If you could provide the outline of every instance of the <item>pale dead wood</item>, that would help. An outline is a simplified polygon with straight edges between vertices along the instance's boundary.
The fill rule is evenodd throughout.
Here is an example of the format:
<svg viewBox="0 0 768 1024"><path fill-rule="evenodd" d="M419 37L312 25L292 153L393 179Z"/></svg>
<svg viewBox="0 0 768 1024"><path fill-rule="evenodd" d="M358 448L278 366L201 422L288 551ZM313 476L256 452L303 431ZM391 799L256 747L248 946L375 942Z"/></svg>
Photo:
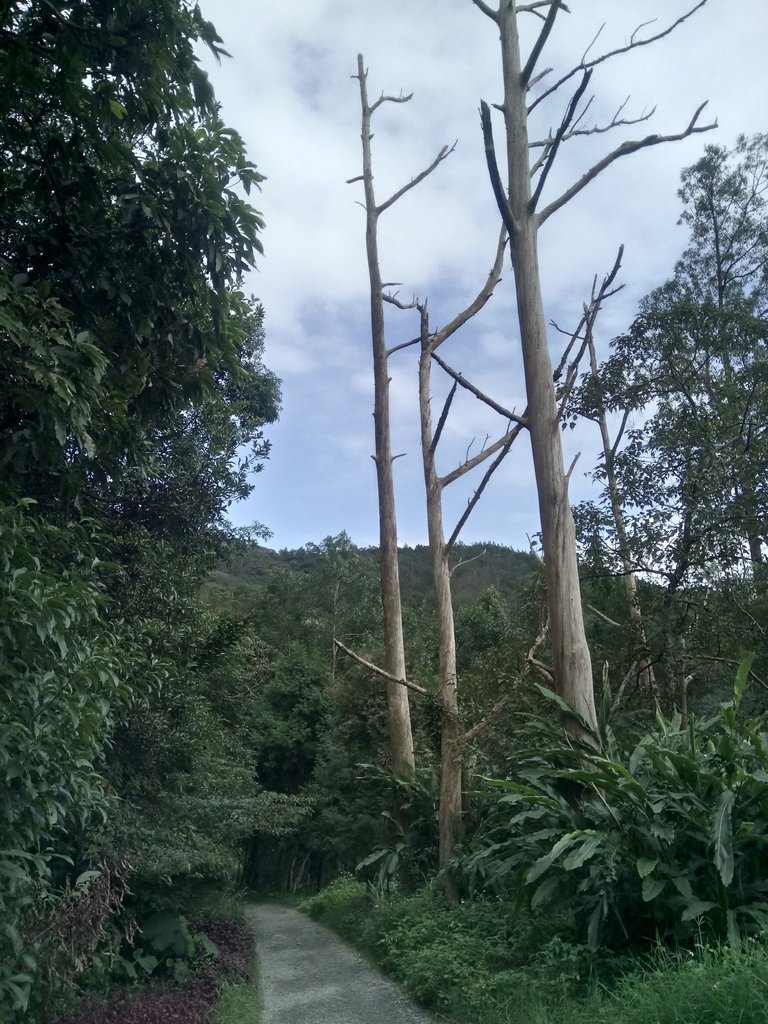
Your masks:
<svg viewBox="0 0 768 1024"><path fill-rule="evenodd" d="M501 273L508 232L503 227L499 236L493 265L484 284L474 299L455 317L445 326L430 335L430 351L433 352L483 308L492 296L496 286L501 279Z"/></svg>
<svg viewBox="0 0 768 1024"><path fill-rule="evenodd" d="M472 0L473 3L489 18L495 22L498 22L498 10L493 9L483 0Z"/></svg>
<svg viewBox="0 0 768 1024"><path fill-rule="evenodd" d="M415 760L407 688L398 685L406 673L399 576L399 564L393 466L395 459L391 447L388 358L378 247L378 210L375 195L372 165L371 138L371 119L374 110L388 99L383 95L373 107L368 103L367 76L362 55L358 54L357 65L361 107L361 134L366 222L366 255L369 279L374 388L374 430L379 522L379 572L383 616L385 669L390 677L387 687L387 710L390 747L393 769L401 775L414 770ZM391 102L407 102L407 97L400 96Z"/></svg>
<svg viewBox="0 0 768 1024"><path fill-rule="evenodd" d="M485 548L478 554L466 559L461 559L450 569L450 576L453 576L457 569L464 565L466 565L485 556L487 552Z"/></svg>
<svg viewBox="0 0 768 1024"><path fill-rule="evenodd" d="M487 714L459 737L459 743L465 746L474 741L481 732L482 732L495 721L508 705L511 699L511 694L504 694L493 706Z"/></svg>
<svg viewBox="0 0 768 1024"><path fill-rule="evenodd" d="M451 146L445 145L440 151L433 161L423 170L398 190L388 199L377 207L377 213L380 214L384 212L409 191L416 186L435 170L445 159L455 151L457 140Z"/></svg>
<svg viewBox="0 0 768 1024"><path fill-rule="evenodd" d="M411 690L422 695L430 696L430 692L423 687L404 678L399 678L358 655L336 638L334 638L333 642L336 648L340 650L358 664L369 671L373 674Z"/></svg>
<svg viewBox="0 0 768 1024"><path fill-rule="evenodd" d="M550 4L543 26L532 48L521 74L521 84L527 88L538 60L551 32L560 7L558 0L554 0Z"/></svg>
<svg viewBox="0 0 768 1024"><path fill-rule="evenodd" d="M530 210L535 211L545 183L565 134L575 115L576 109L591 79L592 71L585 71L581 82L570 101L560 127L555 135L552 143L547 150L542 171L530 202Z"/></svg>
<svg viewBox="0 0 768 1024"><path fill-rule="evenodd" d="M601 611L590 604L586 604L586 607L596 615L611 625L624 630L625 625L611 618Z"/></svg>
<svg viewBox="0 0 768 1024"><path fill-rule="evenodd" d="M524 416L522 417L502 406L483 392L469 381L460 373L452 368L442 359L436 353L432 353L433 360L453 379L455 383L467 390L479 400L508 420L526 427L526 421Z"/></svg>
<svg viewBox="0 0 768 1024"><path fill-rule="evenodd" d="M620 158L657 145L679 141L689 137L693 134L703 133L717 128L717 122L699 126L697 122L708 101L704 101L697 109L688 125L682 132L666 135L649 135L643 139L624 142L592 167L573 185L547 206L538 216L540 225L573 198L610 165Z"/></svg>
<svg viewBox="0 0 768 1024"><path fill-rule="evenodd" d="M521 425L516 425L513 429L508 431L490 446L484 449L473 458L469 458L459 466L439 479L439 483L442 489L447 486L487 460L491 456L513 441L521 429Z"/></svg>
<svg viewBox="0 0 768 1024"><path fill-rule="evenodd" d="M536 106L555 92L564 84L579 73L594 67L608 60L643 46L649 45L663 38L671 33L708 2L705 0L701 0L697 4L663 30L654 35L642 40L635 39L637 29L633 34L628 44L605 53L589 61L582 60L578 65L573 68L546 90L538 96L528 109L529 115ZM585 52L585 56L596 40L597 35ZM601 27L597 34L603 31Z"/></svg>
<svg viewBox="0 0 768 1024"><path fill-rule="evenodd" d="M508 435L507 443L502 446L497 457L487 470L469 501L465 510L459 519L446 545L448 551L452 548L458 538L460 532L480 498L491 477L508 453L515 439L523 427L518 424Z"/></svg>

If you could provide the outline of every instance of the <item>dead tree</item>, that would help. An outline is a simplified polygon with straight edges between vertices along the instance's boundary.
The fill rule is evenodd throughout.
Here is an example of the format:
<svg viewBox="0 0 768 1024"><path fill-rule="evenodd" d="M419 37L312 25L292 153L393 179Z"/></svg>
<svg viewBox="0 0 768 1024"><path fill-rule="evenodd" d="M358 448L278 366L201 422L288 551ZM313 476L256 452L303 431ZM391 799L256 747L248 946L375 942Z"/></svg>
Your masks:
<svg viewBox="0 0 768 1024"><path fill-rule="evenodd" d="M426 302L401 303L395 295L385 295L385 299L402 309L418 309L420 324L419 337L413 340L419 344L419 401L422 457L425 485L429 542L435 602L438 655L438 699L440 710L440 788L438 813L439 827L439 868L446 870L462 828L462 783L463 751L467 743L477 735L485 723L477 723L467 734L461 731L458 696L456 651L449 556L461 530L494 472L525 425L525 419L501 407L437 356L437 349L483 308L491 297L501 274L506 235L504 230L499 239L494 265L477 297L447 325L435 332L431 332ZM436 451L458 387L464 388L505 418L507 426L498 439L442 476L437 471ZM448 540L445 536L442 503L443 489L492 459ZM431 404L432 396L431 376L433 361L440 365L453 381L435 428L432 422ZM451 901L457 895L453 879L445 873L446 894Z"/></svg>
<svg viewBox="0 0 768 1024"><path fill-rule="evenodd" d="M357 58L363 116L364 174L350 181L362 180L365 188L366 230L374 351L376 458L379 486L382 559L382 591L385 596L385 629L387 606L401 631L388 637L387 662L383 669L361 658L337 640L335 646L387 683L389 689L426 693L423 688L405 678L398 588L393 583L397 578L397 553L388 410L388 359L396 352L414 345L419 345L419 395L422 457L425 481L429 540L435 598L439 669L438 696L441 720L441 758L439 812L439 864L445 870L461 831L463 750L489 720L475 724L467 733L462 734L458 704L455 636L451 592L449 554L491 476L525 425L525 420L494 402L437 356L437 349L488 302L500 278L507 231L501 231L492 270L474 301L441 330L431 333L426 303L402 303L395 294L385 291L380 272L377 239L378 216L411 188L426 178L454 149L445 146L427 168L378 206L374 196L370 143L372 114L382 102L406 102L411 96L383 97L369 104L362 55ZM497 440L441 477L436 468L436 450L457 388L464 388L504 417L507 425ZM449 539L445 539L441 497L445 487L492 459ZM419 336L410 341L387 348L384 327L384 300L402 309L418 309L420 324ZM431 418L431 370L435 361L454 381L435 430ZM448 896L456 895L451 880L446 876ZM390 647L398 657L389 661Z"/></svg>
<svg viewBox="0 0 768 1024"><path fill-rule="evenodd" d="M623 105L608 124L589 126L584 121L592 99L584 99L595 67L607 60L657 40L668 34L707 1L702 1L666 29L643 39L635 32L625 46L591 59L586 52L578 64L531 99L531 87L545 81L552 69L535 72L558 14L569 9L561 0L534 0L528 3L500 0L496 9L484 0L471 0L500 30L504 95L502 105L506 135L507 189L502 185L494 149L490 109L482 102L481 117L490 178L503 221L509 233L511 260L514 273L528 407L527 417L535 472L547 582L555 690L592 726L596 725L591 659L585 636L578 572L574 523L568 498L569 471L565 470L559 424L559 409L552 371L537 254L537 239L539 227L619 158L660 143L679 140L715 126L698 126L703 103L683 131L674 135L650 135L635 141L625 141L601 159L560 195L541 206L545 186L559 149L571 139L647 120L653 111L633 119L623 116ZM529 140L528 129L531 112L574 80L579 82L565 106L559 127L541 140ZM529 14L542 20L541 30L525 61L521 55L517 16Z"/></svg>
<svg viewBox="0 0 768 1024"><path fill-rule="evenodd" d="M393 467L394 458L391 446L388 361L391 354L387 347L384 313L384 289L381 276L378 248L378 224L380 216L407 192L434 170L452 151L452 147L444 146L431 165L381 203L377 203L374 190L371 149L371 122L373 114L384 102L403 103L411 99L411 95L395 97L382 95L373 103L369 102L363 56L358 54L357 65L362 114L363 173L348 182L363 181L366 218L366 249L369 280L374 383L375 462L377 479L380 535L380 572L384 635L384 670L387 676L388 723L392 766L397 774L406 775L414 770L414 755L407 687L398 684L406 674L399 577L396 512Z"/></svg>

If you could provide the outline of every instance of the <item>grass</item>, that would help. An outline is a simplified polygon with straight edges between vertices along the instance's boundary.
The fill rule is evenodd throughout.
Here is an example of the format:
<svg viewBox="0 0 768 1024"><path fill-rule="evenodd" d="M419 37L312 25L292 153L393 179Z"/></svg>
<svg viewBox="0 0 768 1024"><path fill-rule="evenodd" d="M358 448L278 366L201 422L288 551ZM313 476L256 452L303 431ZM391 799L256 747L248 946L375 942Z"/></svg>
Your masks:
<svg viewBox="0 0 768 1024"><path fill-rule="evenodd" d="M222 990L220 1000L211 1019L211 1024L258 1024L261 1017L259 991L254 981L244 981L235 983L227 983Z"/></svg>
<svg viewBox="0 0 768 1024"><path fill-rule="evenodd" d="M448 907L439 893L427 889L411 896L375 892L353 879L345 877L303 903L301 909L338 932L404 986L420 1003L457 1024L740 1024L768 1024L768 946L753 942L746 951L734 952L726 947L673 954L661 948L644 958L592 953L577 941L569 920L522 911L513 902L487 898Z"/></svg>

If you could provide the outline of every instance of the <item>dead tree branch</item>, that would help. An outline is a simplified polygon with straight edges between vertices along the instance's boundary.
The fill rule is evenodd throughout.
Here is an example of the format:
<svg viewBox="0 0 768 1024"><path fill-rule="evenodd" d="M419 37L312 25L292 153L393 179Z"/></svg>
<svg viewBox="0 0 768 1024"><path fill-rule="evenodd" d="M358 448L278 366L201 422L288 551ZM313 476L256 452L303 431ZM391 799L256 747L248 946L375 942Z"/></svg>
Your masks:
<svg viewBox="0 0 768 1024"><path fill-rule="evenodd" d="M473 301L452 320L442 328L432 334L430 340L430 349L432 353L450 337L481 310L490 299L496 286L501 279L501 272L503 265L503 259L507 238L507 231L503 226L498 240L494 263L484 284Z"/></svg>
<svg viewBox="0 0 768 1024"><path fill-rule="evenodd" d="M643 46L649 45L667 36L688 19L708 1L706 0L699 0L699 2L665 29L654 35L642 40L636 39L636 34L639 29L635 30L630 38L630 42L626 45L607 52L589 61L584 61L585 56L596 40L597 36L587 49L580 63L569 71L550 87L538 96L528 108L529 115L535 107L555 92L564 84L576 75L600 64L612 58Z"/></svg>
<svg viewBox="0 0 768 1024"><path fill-rule="evenodd" d="M491 184L504 225L509 235L514 236L518 231L501 179L496 158L489 104L481 100L480 108L482 129L487 163Z"/></svg>
<svg viewBox="0 0 768 1024"><path fill-rule="evenodd" d="M508 453L514 440L522 429L522 425L518 425L505 436L509 439L501 448L497 457L487 470L468 503L466 508L459 520L446 544L446 550L450 551L457 540L460 532L474 509L491 477Z"/></svg>
<svg viewBox="0 0 768 1024"><path fill-rule="evenodd" d="M428 167L418 174L398 190L388 199L378 206L376 211L378 215L383 213L405 194L421 182L439 166L449 155L455 151L457 140L451 146L445 145L440 151L436 157Z"/></svg>
<svg viewBox="0 0 768 1024"><path fill-rule="evenodd" d="M525 418L511 412L492 399L470 382L460 373L452 368L434 352L432 358L454 381L509 421L517 423L523 426L527 425Z"/></svg>
<svg viewBox="0 0 768 1024"><path fill-rule="evenodd" d="M554 25L555 20L560 9L559 0L553 0L550 5L542 27L521 74L522 85L527 88L536 65Z"/></svg>
<svg viewBox="0 0 768 1024"><path fill-rule="evenodd" d="M557 152L566 132L574 117L576 109L588 85L593 72L589 70L584 73L581 83L572 97L561 124L547 153L542 172L530 202L530 208L531 212L535 211L539 199L548 175L556 157Z"/></svg>
<svg viewBox="0 0 768 1024"><path fill-rule="evenodd" d="M439 484L442 489L452 483L485 461L501 449L512 442L522 428L517 424L513 429L509 431L490 446L484 449L473 458L469 458L454 470L439 479Z"/></svg>
<svg viewBox="0 0 768 1024"><path fill-rule="evenodd" d="M382 678L400 685L408 689L423 695L429 695L430 691L404 678L398 678L392 674L382 669L358 655L348 648L338 639L334 638L333 642L336 648L340 650L362 667L374 674Z"/></svg>
<svg viewBox="0 0 768 1024"><path fill-rule="evenodd" d="M687 127L682 132L668 135L650 135L640 140L632 140L623 143L587 171L579 180L545 208L539 215L539 224L547 220L551 215L564 206L610 165L617 160L640 150L665 143L683 140L693 134L706 132L717 127L717 122L699 126L697 122L707 102L706 100L697 109Z"/></svg>

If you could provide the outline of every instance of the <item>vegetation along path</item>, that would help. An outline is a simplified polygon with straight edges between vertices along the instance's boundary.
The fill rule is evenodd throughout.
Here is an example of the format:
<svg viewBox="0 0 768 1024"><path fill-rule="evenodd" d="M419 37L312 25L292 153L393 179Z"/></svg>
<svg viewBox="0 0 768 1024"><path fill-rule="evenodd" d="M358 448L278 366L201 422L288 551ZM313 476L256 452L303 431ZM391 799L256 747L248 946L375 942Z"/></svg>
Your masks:
<svg viewBox="0 0 768 1024"><path fill-rule="evenodd" d="M256 932L263 1006L262 1024L430 1024L434 1019L416 1006L391 982L386 980L334 934L295 910L277 904L260 904L249 909L248 918Z"/></svg>

